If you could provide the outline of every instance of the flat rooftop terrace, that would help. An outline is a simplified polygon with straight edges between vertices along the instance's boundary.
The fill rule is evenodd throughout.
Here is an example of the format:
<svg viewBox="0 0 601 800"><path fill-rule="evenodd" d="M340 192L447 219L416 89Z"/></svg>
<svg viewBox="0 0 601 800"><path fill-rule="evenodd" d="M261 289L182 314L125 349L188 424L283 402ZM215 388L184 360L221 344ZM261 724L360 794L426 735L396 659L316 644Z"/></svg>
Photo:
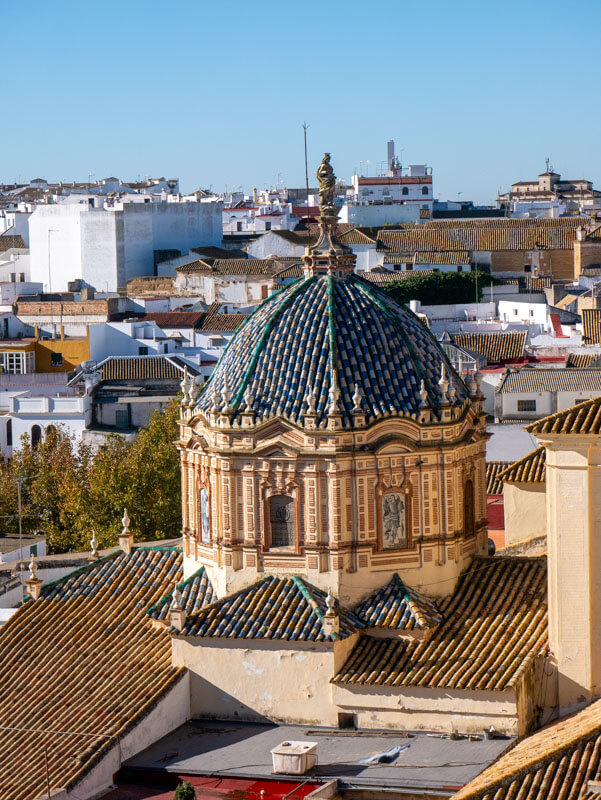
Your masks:
<svg viewBox="0 0 601 800"><path fill-rule="evenodd" d="M453 740L444 735L422 732L337 730L305 726L207 721L190 721L125 763L122 771L128 785L152 785L153 775L159 785L159 773L168 773L180 776L197 776L262 780L294 780L293 776L273 775L270 750L286 740L318 742L318 763L314 769L297 779L324 783L337 778L342 789L389 787L411 791L438 790L441 796L450 796L497 758L514 742L513 738L489 739L483 736ZM397 747L402 748L396 759L387 764L377 760L364 762ZM165 790L157 785L156 793L140 796L160 798ZM106 796L112 800L135 796L115 793Z"/></svg>

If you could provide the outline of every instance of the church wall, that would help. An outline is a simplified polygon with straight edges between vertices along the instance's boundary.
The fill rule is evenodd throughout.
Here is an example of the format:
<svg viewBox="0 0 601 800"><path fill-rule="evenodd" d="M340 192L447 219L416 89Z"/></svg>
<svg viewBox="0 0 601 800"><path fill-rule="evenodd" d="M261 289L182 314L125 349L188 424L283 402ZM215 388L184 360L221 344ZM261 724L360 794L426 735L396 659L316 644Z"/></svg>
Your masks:
<svg viewBox="0 0 601 800"><path fill-rule="evenodd" d="M333 700L339 710L357 715L357 727L370 729L391 728L410 730L432 730L482 733L483 729L492 725L498 730L515 736L518 732L518 706L515 692L510 689L503 692L470 691L448 688L439 688L335 685L333 693Z"/></svg>
<svg viewBox="0 0 601 800"><path fill-rule="evenodd" d="M173 637L172 642L173 664L186 666L190 672L191 714L193 718L203 717L255 721L275 721L304 724L337 725L337 711L332 703L332 686L329 682L335 670L333 644L260 640L194 639L190 637Z"/></svg>
<svg viewBox="0 0 601 800"><path fill-rule="evenodd" d="M547 530L546 501L546 483L525 483L517 484L505 483L503 489L503 496L505 523L505 546L509 546L542 536L546 536Z"/></svg>

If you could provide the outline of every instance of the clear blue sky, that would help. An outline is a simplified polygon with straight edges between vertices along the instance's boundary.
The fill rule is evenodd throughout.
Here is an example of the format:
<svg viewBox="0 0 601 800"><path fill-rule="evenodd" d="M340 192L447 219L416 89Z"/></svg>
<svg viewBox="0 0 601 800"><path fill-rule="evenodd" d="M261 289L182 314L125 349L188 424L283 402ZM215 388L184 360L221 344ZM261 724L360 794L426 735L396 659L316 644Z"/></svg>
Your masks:
<svg viewBox="0 0 601 800"><path fill-rule="evenodd" d="M305 0L297 3L188 0L126 0L98 3L85 0L3 0L2 37L4 55L1 181L45 177L50 180L86 179L91 171L96 177L179 176L184 190L213 185L213 189L275 185L279 177L288 186L304 185L302 121L309 122L309 169L313 172L324 150L330 150L337 175L347 179L361 161L371 160L371 172L385 156L386 141L392 137L403 150L403 163L427 163L433 167L435 196L491 202L500 188L543 171L546 156L564 177L588 177L601 187L601 107L597 85L600 59L601 1L582 0L577 4L547 0L504 1Z"/></svg>

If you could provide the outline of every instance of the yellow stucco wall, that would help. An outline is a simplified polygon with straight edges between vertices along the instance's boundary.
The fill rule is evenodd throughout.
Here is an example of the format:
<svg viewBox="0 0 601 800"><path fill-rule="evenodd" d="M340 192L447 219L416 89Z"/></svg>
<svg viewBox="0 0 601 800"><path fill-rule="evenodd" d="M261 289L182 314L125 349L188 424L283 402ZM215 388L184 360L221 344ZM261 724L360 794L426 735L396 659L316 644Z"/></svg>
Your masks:
<svg viewBox="0 0 601 800"><path fill-rule="evenodd" d="M546 535L547 530L546 507L546 483L523 483L519 484L505 483L503 489L503 495L505 522L505 546L509 546L527 541L534 538Z"/></svg>
<svg viewBox="0 0 601 800"><path fill-rule="evenodd" d="M84 338L64 338L48 340L36 339L35 344L35 369L36 373L57 372L70 372L83 362L89 360L89 337ZM53 366L52 361L52 353L62 353L62 366Z"/></svg>

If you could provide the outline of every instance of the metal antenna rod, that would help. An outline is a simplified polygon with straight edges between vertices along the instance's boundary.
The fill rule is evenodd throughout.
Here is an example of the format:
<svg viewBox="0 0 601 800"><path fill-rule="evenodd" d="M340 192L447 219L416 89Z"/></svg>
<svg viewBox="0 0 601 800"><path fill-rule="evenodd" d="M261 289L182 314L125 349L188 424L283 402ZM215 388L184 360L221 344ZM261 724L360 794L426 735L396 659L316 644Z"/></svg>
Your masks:
<svg viewBox="0 0 601 800"><path fill-rule="evenodd" d="M308 170L307 143L307 130L309 126L306 122L303 122L304 140L304 149L305 167L306 189L307 216L309 216L309 193Z"/></svg>

